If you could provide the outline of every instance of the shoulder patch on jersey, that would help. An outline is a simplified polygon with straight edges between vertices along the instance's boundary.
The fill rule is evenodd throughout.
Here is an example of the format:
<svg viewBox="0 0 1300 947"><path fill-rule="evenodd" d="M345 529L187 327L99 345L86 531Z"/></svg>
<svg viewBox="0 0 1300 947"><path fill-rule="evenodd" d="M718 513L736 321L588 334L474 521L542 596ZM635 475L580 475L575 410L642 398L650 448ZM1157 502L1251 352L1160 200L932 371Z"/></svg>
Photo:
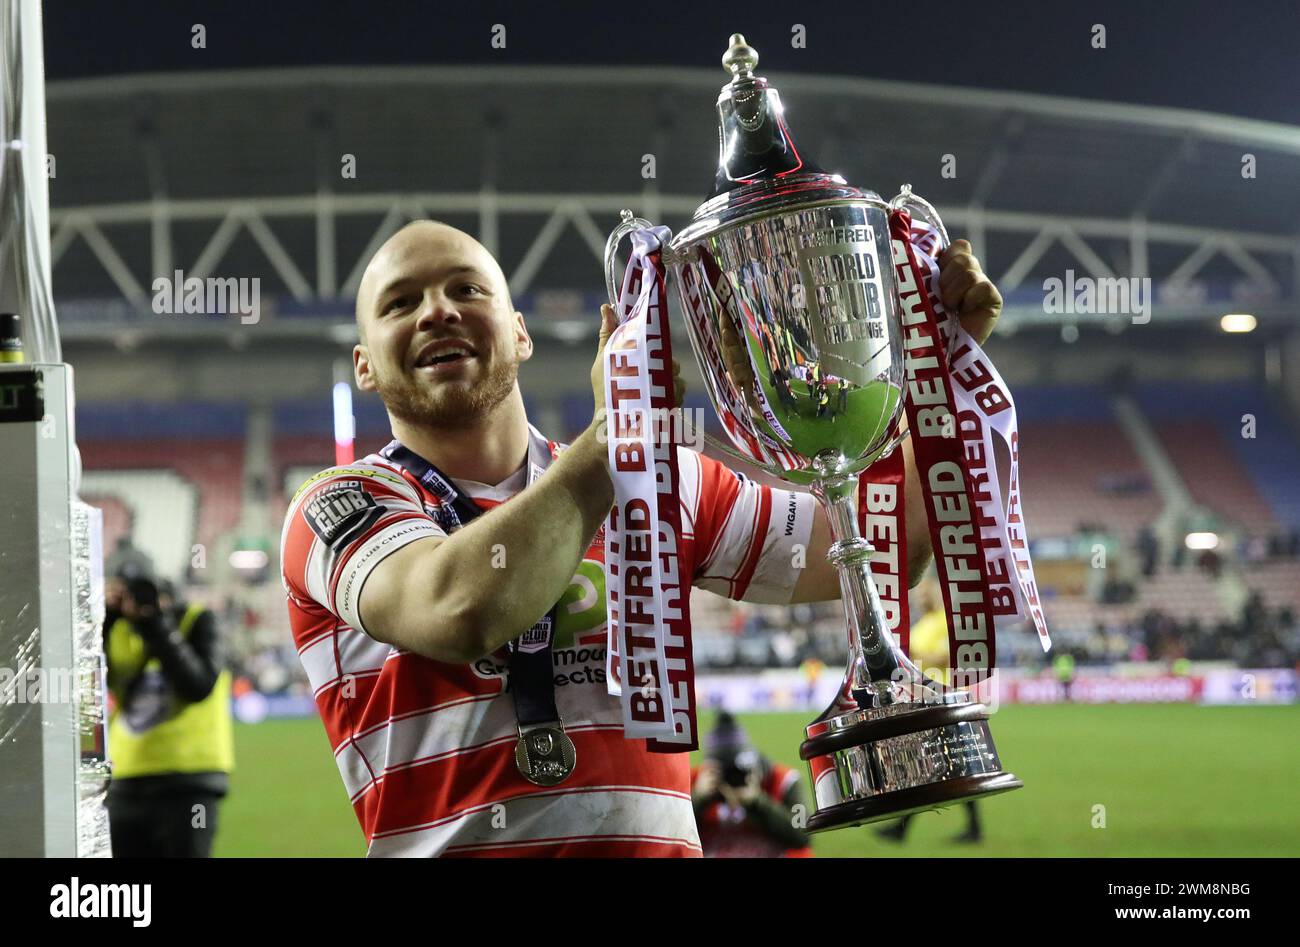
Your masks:
<svg viewBox="0 0 1300 947"><path fill-rule="evenodd" d="M350 467L335 467L324 470L312 476L299 486L295 492L291 503L294 502L313 486L325 479L341 476L362 477L387 481L405 489L409 489L409 484L399 475L373 467L364 468Z"/></svg>
<svg viewBox="0 0 1300 947"><path fill-rule="evenodd" d="M349 480L330 485L304 505L302 513L311 529L328 547L340 546L357 537L378 520L385 513L385 507L381 506L372 495L365 491L361 482L356 480Z"/></svg>

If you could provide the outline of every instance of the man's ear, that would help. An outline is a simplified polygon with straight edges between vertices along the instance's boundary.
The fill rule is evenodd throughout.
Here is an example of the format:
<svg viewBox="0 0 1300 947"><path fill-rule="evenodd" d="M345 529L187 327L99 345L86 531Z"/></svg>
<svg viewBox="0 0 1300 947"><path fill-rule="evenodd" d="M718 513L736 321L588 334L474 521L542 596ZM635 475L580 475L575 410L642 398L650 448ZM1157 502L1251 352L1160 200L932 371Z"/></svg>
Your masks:
<svg viewBox="0 0 1300 947"><path fill-rule="evenodd" d="M524 322L524 318L521 312L517 311L513 314L515 318L515 331L517 352L520 361L526 361L531 358L534 348L533 342Z"/></svg>
<svg viewBox="0 0 1300 947"><path fill-rule="evenodd" d="M377 388L374 381L367 346L358 343L353 349L354 369L354 376L357 387L360 391L375 392Z"/></svg>

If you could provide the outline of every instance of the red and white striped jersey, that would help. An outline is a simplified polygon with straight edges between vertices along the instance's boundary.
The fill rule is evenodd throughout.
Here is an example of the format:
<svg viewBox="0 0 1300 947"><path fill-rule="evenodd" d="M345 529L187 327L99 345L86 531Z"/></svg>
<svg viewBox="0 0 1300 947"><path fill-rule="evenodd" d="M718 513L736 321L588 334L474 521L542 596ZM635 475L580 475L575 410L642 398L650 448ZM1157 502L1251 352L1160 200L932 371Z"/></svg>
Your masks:
<svg viewBox="0 0 1300 947"><path fill-rule="evenodd" d="M576 769L562 784L547 789L527 782L513 761L517 732L504 648L467 665L443 663L380 642L363 628L357 604L368 575L387 555L422 537L446 535L431 515L439 501L409 473L376 453L352 464L328 469L304 483L290 505L282 537L282 574L295 643L371 856L695 856L701 853L690 797L688 755L649 753L643 740L624 740L618 699L607 694L603 526L557 606L553 650L555 701L577 751ZM757 484L708 457L681 447L682 558L699 586L748 602L789 602L797 576L792 547L809 542L815 508L811 496ZM522 490L528 464L496 487L456 480L458 487L487 511ZM508 595L508 571L490 578Z"/></svg>

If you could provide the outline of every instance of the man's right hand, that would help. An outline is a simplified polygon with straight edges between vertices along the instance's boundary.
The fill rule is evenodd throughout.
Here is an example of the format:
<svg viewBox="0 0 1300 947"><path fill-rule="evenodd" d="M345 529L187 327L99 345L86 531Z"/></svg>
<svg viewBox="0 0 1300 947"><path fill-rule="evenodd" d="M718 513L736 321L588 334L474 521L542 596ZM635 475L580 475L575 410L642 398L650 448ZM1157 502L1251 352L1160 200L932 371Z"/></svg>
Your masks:
<svg viewBox="0 0 1300 947"><path fill-rule="evenodd" d="M602 322L599 337L597 354L590 374L594 400L594 417L598 418L605 407L606 400L604 377L605 349L611 334L617 326L617 319L612 306L607 304L601 307Z"/></svg>
<svg viewBox="0 0 1300 947"><path fill-rule="evenodd" d="M591 380L594 399L594 419L599 419L606 404L604 369L605 361L605 350L609 339L618 324L613 306L606 304L601 307L602 323L598 343L598 352L591 371ZM678 408L684 406L684 398L687 387L682 375L679 360L673 358L675 403Z"/></svg>

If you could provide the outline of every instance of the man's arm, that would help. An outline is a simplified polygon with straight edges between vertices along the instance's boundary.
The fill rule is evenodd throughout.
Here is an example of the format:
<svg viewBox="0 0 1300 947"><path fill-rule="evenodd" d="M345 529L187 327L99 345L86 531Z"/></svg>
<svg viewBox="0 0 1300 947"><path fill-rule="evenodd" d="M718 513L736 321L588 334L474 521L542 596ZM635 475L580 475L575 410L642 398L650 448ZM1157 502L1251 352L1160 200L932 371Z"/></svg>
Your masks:
<svg viewBox="0 0 1300 947"><path fill-rule="evenodd" d="M183 637L162 613L156 611L151 617L135 621L135 627L146 641L153 655L158 658L173 689L187 701L196 702L203 700L212 692L222 668L219 637L214 614L206 609L196 620L187 637Z"/></svg>
<svg viewBox="0 0 1300 947"><path fill-rule="evenodd" d="M522 634L561 597L614 501L605 445L597 440L595 423L580 435L528 489L447 536L422 538L389 555L372 571L360 594L360 612L365 630L378 640L448 663L470 663Z"/></svg>
<svg viewBox="0 0 1300 947"><path fill-rule="evenodd" d="M806 812L807 807L803 800L802 790L798 779L793 777L782 798L777 800L764 791L754 777L750 782L736 794L749 819L760 831L787 848L803 848L809 844L808 834L796 824L795 807L801 805Z"/></svg>
<svg viewBox="0 0 1300 947"><path fill-rule="evenodd" d="M157 657L172 688L186 701L197 702L205 699L214 687L222 666L219 637L213 613L207 609L197 618L187 637L182 636L167 613L159 607L157 587L150 579L140 578L131 581L122 597L121 612L145 642L152 656Z"/></svg>
<svg viewBox="0 0 1300 947"><path fill-rule="evenodd" d="M598 436L598 421L604 406L604 350L617 321L612 308L604 305L597 354L591 373L595 409L592 423L528 489L447 536L422 538L389 555L371 572L360 594L359 610L364 629L379 640L448 663L469 663L513 640L534 624L563 594L615 500L606 445ZM677 402L681 405L684 389L679 365L674 361Z"/></svg>

